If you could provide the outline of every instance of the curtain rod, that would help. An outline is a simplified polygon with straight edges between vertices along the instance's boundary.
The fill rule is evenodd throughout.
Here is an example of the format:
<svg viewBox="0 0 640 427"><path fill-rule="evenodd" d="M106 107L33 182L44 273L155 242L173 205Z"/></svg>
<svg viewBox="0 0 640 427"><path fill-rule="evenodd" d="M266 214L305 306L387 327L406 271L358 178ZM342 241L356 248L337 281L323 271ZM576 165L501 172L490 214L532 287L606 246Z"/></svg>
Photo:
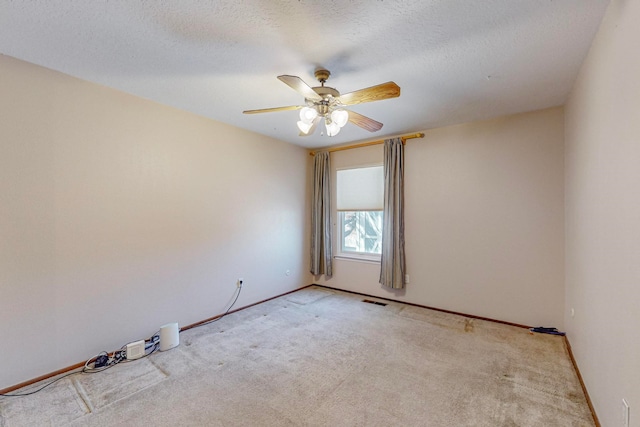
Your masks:
<svg viewBox="0 0 640 427"><path fill-rule="evenodd" d="M383 144L385 140L377 140L373 141L355 144L331 148L325 151L331 152L339 151L368 146L375 145ZM405 144L407 139L422 138L426 135L423 133L413 133L415 134L406 135L401 137L402 143ZM319 151L324 151L326 150L319 150L317 151L310 151L309 155L313 156Z"/></svg>

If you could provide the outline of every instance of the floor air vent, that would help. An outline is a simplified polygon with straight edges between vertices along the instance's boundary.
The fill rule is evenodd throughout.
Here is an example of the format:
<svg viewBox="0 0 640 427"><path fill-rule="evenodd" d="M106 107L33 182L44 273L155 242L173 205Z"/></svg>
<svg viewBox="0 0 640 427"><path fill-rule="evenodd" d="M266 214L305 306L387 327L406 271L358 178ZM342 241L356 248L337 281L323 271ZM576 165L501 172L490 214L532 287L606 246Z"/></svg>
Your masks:
<svg viewBox="0 0 640 427"><path fill-rule="evenodd" d="M382 306L386 306L387 304L382 302L376 301L365 299L361 301L368 303Z"/></svg>

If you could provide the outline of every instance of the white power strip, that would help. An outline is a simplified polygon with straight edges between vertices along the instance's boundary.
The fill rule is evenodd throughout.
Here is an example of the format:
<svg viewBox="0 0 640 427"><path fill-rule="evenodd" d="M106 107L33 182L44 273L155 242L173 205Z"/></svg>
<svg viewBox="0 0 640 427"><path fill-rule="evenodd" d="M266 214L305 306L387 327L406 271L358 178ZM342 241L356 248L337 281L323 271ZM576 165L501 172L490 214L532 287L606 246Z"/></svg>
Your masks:
<svg viewBox="0 0 640 427"><path fill-rule="evenodd" d="M137 359L145 355L145 340L141 340L136 342L130 343L126 345L126 360L132 360Z"/></svg>

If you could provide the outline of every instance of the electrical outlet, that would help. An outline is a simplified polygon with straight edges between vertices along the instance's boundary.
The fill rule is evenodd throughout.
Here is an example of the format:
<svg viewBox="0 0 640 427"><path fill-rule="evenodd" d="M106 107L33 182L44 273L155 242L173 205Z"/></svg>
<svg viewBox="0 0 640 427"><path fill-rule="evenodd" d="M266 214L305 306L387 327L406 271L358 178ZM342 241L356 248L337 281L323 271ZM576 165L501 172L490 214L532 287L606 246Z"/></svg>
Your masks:
<svg viewBox="0 0 640 427"><path fill-rule="evenodd" d="M287 269L285 273L286 276L290 276L290 272L291 273L289 269Z"/></svg>
<svg viewBox="0 0 640 427"><path fill-rule="evenodd" d="M629 427L629 422L630 408L626 400L624 398L622 399L623 421L622 426L625 427Z"/></svg>
<svg viewBox="0 0 640 427"><path fill-rule="evenodd" d="M405 281L404 279L405 284L410 284L410 278L409 274L405 274Z"/></svg>
<svg viewBox="0 0 640 427"><path fill-rule="evenodd" d="M238 278L237 281L237 287L239 288L243 285L244 281L244 279L242 278Z"/></svg>
<svg viewBox="0 0 640 427"><path fill-rule="evenodd" d="M575 311L574 308L571 308L570 312L572 319L575 315Z"/></svg>

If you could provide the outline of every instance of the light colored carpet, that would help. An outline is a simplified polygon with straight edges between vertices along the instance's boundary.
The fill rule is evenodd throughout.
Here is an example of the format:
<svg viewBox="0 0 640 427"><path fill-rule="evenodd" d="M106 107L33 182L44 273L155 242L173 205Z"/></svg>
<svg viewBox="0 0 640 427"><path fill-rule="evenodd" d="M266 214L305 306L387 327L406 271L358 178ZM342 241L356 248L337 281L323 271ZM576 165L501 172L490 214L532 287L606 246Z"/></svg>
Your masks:
<svg viewBox="0 0 640 427"><path fill-rule="evenodd" d="M102 426L107 425L206 426L595 426L561 336L531 334L525 329L394 303L382 306L362 302L363 297L318 287L311 287L232 314L215 323L181 333L180 347L98 373L71 376L32 396L20 398L0 398L0 426Z"/></svg>

